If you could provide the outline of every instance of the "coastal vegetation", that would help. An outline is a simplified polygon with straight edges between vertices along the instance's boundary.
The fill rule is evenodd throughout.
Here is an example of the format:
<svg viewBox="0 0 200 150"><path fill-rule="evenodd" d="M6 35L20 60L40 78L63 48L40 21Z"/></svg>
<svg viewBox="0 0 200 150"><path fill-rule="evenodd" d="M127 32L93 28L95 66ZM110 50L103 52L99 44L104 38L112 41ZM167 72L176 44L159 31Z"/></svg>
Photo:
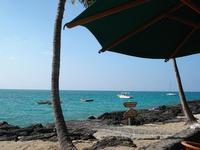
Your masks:
<svg viewBox="0 0 200 150"><path fill-rule="evenodd" d="M57 13L54 26L53 48L53 52L52 69L52 88L51 86L52 92L52 97L53 107L55 118L55 124L58 137L58 140L60 144L60 149L63 150L70 149L68 150L76 149L72 143L70 138L68 135L68 131L65 122L60 102L59 88L59 84L60 64L60 56L61 42L61 38L62 22L65 6L66 0L59 0L58 6L57 9Z"/></svg>
<svg viewBox="0 0 200 150"><path fill-rule="evenodd" d="M173 65L176 76L178 86L179 92L179 96L182 108L182 110L187 119L186 118L186 123L191 124L197 122L197 120L193 115L190 109L186 100L186 99L183 89L181 79L177 65L176 60L174 57L172 60L173 61Z"/></svg>
<svg viewBox="0 0 200 150"><path fill-rule="evenodd" d="M59 85L60 64L60 56L61 42L61 38L62 22L64 14L66 0L59 0L57 10L54 27L53 44L53 51L52 70L52 75L51 84L52 96L53 108L55 116L55 123L58 136L58 140L60 144L60 149L63 150L76 150L76 148L73 144L69 136L67 128L62 111L61 104L60 104ZM80 2L84 4L86 6L92 2L90 1L88 1L89 3L85 0L81 0ZM73 0L72 2L74 3L75 1Z"/></svg>

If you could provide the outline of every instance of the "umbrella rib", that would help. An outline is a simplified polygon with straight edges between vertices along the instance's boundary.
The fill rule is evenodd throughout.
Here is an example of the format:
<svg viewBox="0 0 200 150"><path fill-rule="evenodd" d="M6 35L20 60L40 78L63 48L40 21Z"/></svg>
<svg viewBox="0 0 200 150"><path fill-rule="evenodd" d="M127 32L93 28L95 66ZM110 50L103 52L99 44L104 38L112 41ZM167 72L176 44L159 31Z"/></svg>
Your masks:
<svg viewBox="0 0 200 150"><path fill-rule="evenodd" d="M188 26L190 26L194 28L200 28L200 24L197 24L192 22L179 17L174 16L170 15L166 15L167 18L173 20L184 24Z"/></svg>
<svg viewBox="0 0 200 150"><path fill-rule="evenodd" d="M199 15L200 13L200 7L194 5L191 0L181 0L181 2L190 8L194 11L198 13Z"/></svg>
<svg viewBox="0 0 200 150"><path fill-rule="evenodd" d="M165 59L165 61L166 63L169 59L174 58L175 58L176 55L179 51L184 45L187 41L188 43L188 41L192 36L196 30L198 28L193 28L191 32L189 32L182 42L179 44L175 50L168 59Z"/></svg>
<svg viewBox="0 0 200 150"><path fill-rule="evenodd" d="M168 14L173 12L179 9L184 5L182 4L180 4L172 8L166 12L152 20L144 25L140 27L136 30L134 30L125 35L114 41L114 42L107 46L102 48L99 52L99 53L104 52L107 50L108 50L118 45L129 38L132 37L137 34L143 31L148 28L154 24L158 22L167 16Z"/></svg>
<svg viewBox="0 0 200 150"><path fill-rule="evenodd" d="M78 25L82 25L96 20L110 15L120 12L124 10L126 10L137 6L141 4L143 4L150 1L151 0L134 0L136 1L132 1L125 4L123 4L119 6L114 7L104 11L91 16L89 16L85 18L74 21L71 22L64 25L64 28L66 25L69 29L70 28L74 27Z"/></svg>

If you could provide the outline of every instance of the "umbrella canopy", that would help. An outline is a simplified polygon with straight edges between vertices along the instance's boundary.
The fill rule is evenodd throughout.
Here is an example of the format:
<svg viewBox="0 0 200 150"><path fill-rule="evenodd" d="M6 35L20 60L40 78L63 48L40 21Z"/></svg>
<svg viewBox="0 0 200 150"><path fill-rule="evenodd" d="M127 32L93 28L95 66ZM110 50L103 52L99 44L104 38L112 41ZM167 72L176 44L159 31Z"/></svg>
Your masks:
<svg viewBox="0 0 200 150"><path fill-rule="evenodd" d="M195 54L200 52L200 41L199 43L200 35L200 0L108 0L96 0L96 2L72 21L66 24L70 28L78 25L82 25L90 30L102 46L101 52L106 51L106 50L124 54L139 57L161 59L167 59Z"/></svg>

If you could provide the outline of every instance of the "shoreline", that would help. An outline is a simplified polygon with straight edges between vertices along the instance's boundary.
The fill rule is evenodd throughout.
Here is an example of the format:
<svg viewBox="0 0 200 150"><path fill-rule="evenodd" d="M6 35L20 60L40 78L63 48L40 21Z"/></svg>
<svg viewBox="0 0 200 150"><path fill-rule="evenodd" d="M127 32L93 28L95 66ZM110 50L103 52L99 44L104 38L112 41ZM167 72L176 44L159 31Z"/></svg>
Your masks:
<svg viewBox="0 0 200 150"><path fill-rule="evenodd" d="M177 104L180 102L178 96L178 92L176 96L167 96L165 92L129 92L130 96L131 95L135 97L131 100L119 99L116 95L120 93L116 91L109 91L105 92L97 91L98 92L90 91L86 92L87 91L65 91L61 93L63 112L66 120L83 120L87 119L90 115L98 116L105 112L123 111L127 109L123 106L123 102L128 101L133 101L137 102L137 109L150 109L158 107L162 105ZM38 105L38 101L46 100L50 100L50 96L48 92L42 91L21 91L23 90L15 91L0 91L1 95L0 101L3 104L0 106L1 112L0 120L5 120L12 124L22 126L27 126L31 124L40 123L45 124L54 122L54 116L52 113L52 106L46 105ZM200 99L200 92L196 94L190 92L186 94L187 100ZM81 97L89 98L93 98L95 102L89 103L84 103L79 101Z"/></svg>
<svg viewBox="0 0 200 150"><path fill-rule="evenodd" d="M128 138L123 140L132 140L137 147L141 147L168 138L181 131L189 128L189 126L184 125L184 118L181 112L180 103L179 105L167 106L161 106L152 110L144 109L137 112L138 114L135 118L133 122L133 126L127 126L126 121L123 117L123 111L107 113L105 113L96 118L90 117L91 119L75 121L76 120L66 121L71 138L74 142L81 147L85 147L94 145L105 138L114 137L123 137ZM31 125L26 127L21 127L10 124L6 122L0 122L0 145L6 147L14 144L14 148L18 150L17 145L25 145L23 146L31 145L40 142L42 148L43 143L47 149L55 148L57 140L54 123L44 125L40 124ZM189 104L193 113L197 114L196 117L200 119L200 101L190 101ZM131 148L130 144L128 147ZM50 144L45 144L46 142ZM122 140L117 139L118 141ZM53 144L50 142L54 142ZM124 146L123 144L120 146ZM125 149L127 149L127 145ZM50 146L50 148L47 147Z"/></svg>
<svg viewBox="0 0 200 150"><path fill-rule="evenodd" d="M173 104L171 105L161 105L157 107L149 109L150 108L140 109L134 109L136 110L138 115L137 115L135 121L134 119L133 125L140 125L153 122L165 122L169 121L172 122L174 117L179 116L183 116L181 105L182 104ZM87 118L83 119L70 119L65 121L68 122L72 122L72 121L76 122L88 120L99 119L106 122L106 124L116 124L114 125L121 124L126 124L126 122L123 118L123 113L126 111L124 110L120 110L118 111L114 111L101 113L100 115L89 115ZM199 114L200 112L200 100L198 99L194 100L187 101L190 106L191 109L193 114ZM35 124L41 124L45 125L49 124L53 124L53 122L45 122L47 123L35 122L37 123L32 123L24 125L18 125L14 123L11 124L22 127L26 127ZM154 116L153 120L148 120L152 118L153 117L148 117L153 115ZM173 120L175 121L180 121L181 119L180 117L179 120L177 119ZM3 121L7 121L5 120L0 120L0 122ZM156 117L155 115L160 115ZM143 119L143 120L140 119L144 118ZM161 115L164 114L163 116Z"/></svg>
<svg viewBox="0 0 200 150"><path fill-rule="evenodd" d="M153 146L156 150L155 146L159 146L161 143L161 147L166 144L167 139L172 141L166 145L170 147L177 144L177 137L180 138L179 140L190 138L194 134L194 130L189 129L189 126L184 124L184 122L174 122L172 123L165 123L161 124L158 123L146 124L138 126L127 126L123 125L119 126L114 125L110 125L102 127L102 125L100 128L97 126L91 130L96 129L95 133L89 134L89 130L85 130L88 136L90 134L90 137L84 137L81 139L74 139L73 142L78 149L79 150L92 150L92 146L97 145L99 146L99 150L131 150L148 149ZM0 141L1 150L30 150L34 149L35 150L58 150L58 143L56 139L51 138L49 139L35 139L30 140L30 139L15 141ZM111 146L113 141L119 140L118 137L123 137L124 141L123 141L117 145ZM83 132L83 128L74 129L74 134L76 138L80 135L79 131ZM111 143L101 143L101 145L96 144L102 140L105 139L112 143L109 145ZM199 114L194 116L198 118L200 120L200 114ZM109 139L117 136L117 139L111 140ZM36 129L36 125L35 128L39 133L39 125ZM198 132L198 136L200 139L200 129ZM44 131L40 130L41 134L45 134ZM130 139L133 143L127 143ZM92 134L93 136L91 139Z"/></svg>

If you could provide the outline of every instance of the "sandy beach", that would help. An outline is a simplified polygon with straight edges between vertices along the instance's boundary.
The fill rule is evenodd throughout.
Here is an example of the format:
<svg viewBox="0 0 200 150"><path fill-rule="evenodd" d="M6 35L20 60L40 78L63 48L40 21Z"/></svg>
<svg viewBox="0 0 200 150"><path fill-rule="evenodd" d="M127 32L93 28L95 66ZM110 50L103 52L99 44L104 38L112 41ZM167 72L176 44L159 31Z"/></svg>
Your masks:
<svg viewBox="0 0 200 150"><path fill-rule="evenodd" d="M136 148L123 146L111 147L107 147L103 149L106 150L129 150L138 149L143 146L156 142L160 140L169 136L171 136L185 129L189 128L190 127L183 122L177 122L173 123L169 123L161 124L163 123L155 124L147 124L139 126L110 126L109 128L103 129L98 129L96 133L95 134L96 139L100 139L104 138L108 136L121 136L130 137L136 145L137 146ZM58 150L58 143L56 142L44 141L38 140L34 140L32 141L25 141L21 142L21 141L16 142L12 141L4 141L0 142L0 149L3 150ZM77 141L73 141L73 142L79 150L81 150L85 148L91 147L96 141L84 140L79 140ZM198 114L194 116L198 118L199 120L200 118L200 114Z"/></svg>

